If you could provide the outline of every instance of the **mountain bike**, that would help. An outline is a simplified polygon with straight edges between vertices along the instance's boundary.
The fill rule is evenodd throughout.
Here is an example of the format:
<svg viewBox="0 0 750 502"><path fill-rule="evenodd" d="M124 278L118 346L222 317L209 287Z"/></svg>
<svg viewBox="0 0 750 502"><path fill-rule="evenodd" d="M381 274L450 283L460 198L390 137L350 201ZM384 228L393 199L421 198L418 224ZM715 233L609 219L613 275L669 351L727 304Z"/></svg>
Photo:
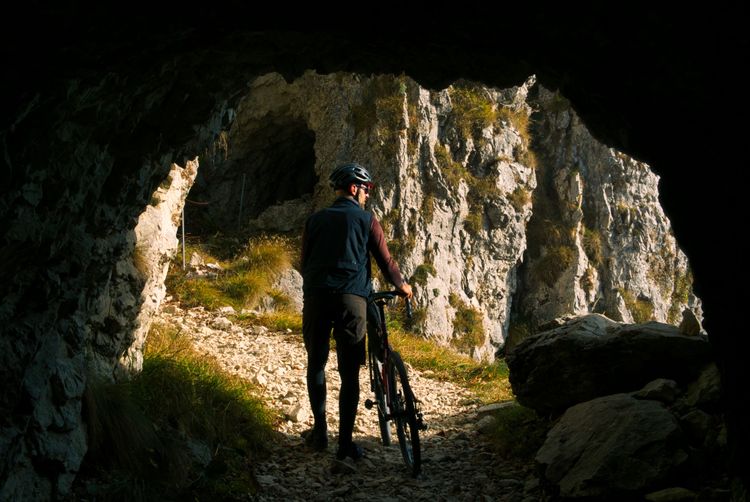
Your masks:
<svg viewBox="0 0 750 502"><path fill-rule="evenodd" d="M410 386L406 368L400 355L389 344L384 306L402 293L395 291L385 291L371 294L368 300L368 331L369 372L371 387L376 400L367 399L364 404L368 410L376 406L381 436L384 446L390 446L394 427L404 462L415 478L421 471L421 453L419 431L428 429L423 420L423 415L419 408L420 402L415 397ZM411 303L406 299L406 316L411 319Z"/></svg>

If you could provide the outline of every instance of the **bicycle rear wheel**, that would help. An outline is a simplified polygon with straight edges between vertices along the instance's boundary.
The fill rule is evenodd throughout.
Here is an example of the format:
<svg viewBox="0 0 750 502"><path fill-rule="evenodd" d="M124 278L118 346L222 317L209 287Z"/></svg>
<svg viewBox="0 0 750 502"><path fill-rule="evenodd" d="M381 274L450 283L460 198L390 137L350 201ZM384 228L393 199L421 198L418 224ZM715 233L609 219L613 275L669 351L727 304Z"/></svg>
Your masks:
<svg viewBox="0 0 750 502"><path fill-rule="evenodd" d="M399 354L393 350L390 354L390 362L394 371L393 384L391 390L392 412L395 418L397 429L397 434L402 455L405 463L415 477L419 474L421 467L421 451L415 401L408 379L406 368Z"/></svg>
<svg viewBox="0 0 750 502"><path fill-rule="evenodd" d="M391 432L389 420L385 417L389 414L386 408L386 398L383 377L383 364L372 354L370 362L374 377L373 380L373 390L375 395L378 419L382 441L385 446L390 446L391 442ZM390 375L384 376L391 381Z"/></svg>

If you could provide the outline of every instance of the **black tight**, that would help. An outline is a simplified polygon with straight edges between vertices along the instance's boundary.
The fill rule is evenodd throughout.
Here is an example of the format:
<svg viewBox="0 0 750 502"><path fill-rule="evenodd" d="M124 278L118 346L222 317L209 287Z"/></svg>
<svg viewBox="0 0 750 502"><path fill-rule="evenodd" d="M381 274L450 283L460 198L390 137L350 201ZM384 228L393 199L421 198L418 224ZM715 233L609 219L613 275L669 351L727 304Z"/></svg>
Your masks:
<svg viewBox="0 0 750 502"><path fill-rule="evenodd" d="M330 348L330 334L332 329L335 338L341 386L339 401L339 448L345 451L350 447L359 398L359 367L365 360L364 340L366 299L353 295L321 295L306 298L303 313L303 334L308 357L307 383L310 402L315 422L315 429L319 432L327 431L325 406L326 402L326 385L325 370Z"/></svg>

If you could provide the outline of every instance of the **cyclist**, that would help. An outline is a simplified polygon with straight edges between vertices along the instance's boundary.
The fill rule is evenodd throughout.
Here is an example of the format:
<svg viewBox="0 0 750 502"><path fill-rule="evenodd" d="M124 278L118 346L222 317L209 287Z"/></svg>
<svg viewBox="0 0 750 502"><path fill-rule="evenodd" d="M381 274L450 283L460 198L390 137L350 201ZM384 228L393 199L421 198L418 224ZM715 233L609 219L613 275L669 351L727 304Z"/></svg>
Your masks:
<svg viewBox="0 0 750 502"><path fill-rule="evenodd" d="M326 390L325 368L329 353L329 341L331 329L335 338L341 386L339 401L339 430L337 459L342 460L348 457L357 460L363 456L362 448L351 440L359 399L359 367L365 363L366 299L371 290L370 254L374 257L385 278L407 297L413 296L411 286L404 280L397 264L390 255L381 225L373 214L363 210L373 186L371 174L361 165L353 162L338 166L328 178L337 196L332 205L313 214L307 219L303 233L301 261L304 300L303 313L303 336L308 357L307 382L309 397L314 419L314 428L305 432L306 443L318 452L327 449Z"/></svg>

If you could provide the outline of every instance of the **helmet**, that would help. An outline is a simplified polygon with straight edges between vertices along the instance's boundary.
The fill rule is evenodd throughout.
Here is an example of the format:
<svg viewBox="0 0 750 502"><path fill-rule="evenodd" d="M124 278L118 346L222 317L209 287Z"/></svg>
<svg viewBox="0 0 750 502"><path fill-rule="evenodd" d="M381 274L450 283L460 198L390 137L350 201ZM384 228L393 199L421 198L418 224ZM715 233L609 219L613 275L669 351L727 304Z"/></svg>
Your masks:
<svg viewBox="0 0 750 502"><path fill-rule="evenodd" d="M371 188L373 185L372 178L369 172L360 164L353 162L340 165L333 171L329 177L329 181L332 188L336 189L348 187L351 184L360 184L365 185Z"/></svg>

